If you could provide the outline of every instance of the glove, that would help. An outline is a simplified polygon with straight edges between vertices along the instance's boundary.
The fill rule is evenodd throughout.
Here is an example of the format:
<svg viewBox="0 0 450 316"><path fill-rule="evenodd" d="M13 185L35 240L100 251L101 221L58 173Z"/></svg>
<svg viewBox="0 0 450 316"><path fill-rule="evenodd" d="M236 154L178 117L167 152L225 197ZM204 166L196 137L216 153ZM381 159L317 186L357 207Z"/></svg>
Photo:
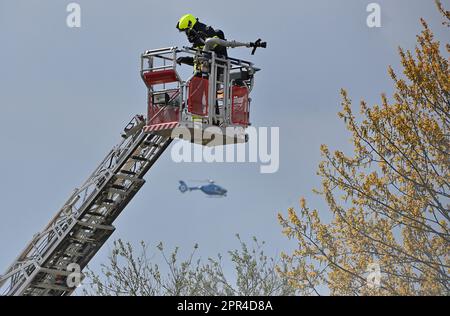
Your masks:
<svg viewBox="0 0 450 316"><path fill-rule="evenodd" d="M194 30L192 30L188 29L186 32L187 37L189 42L192 43L194 43L198 41L199 37L198 33Z"/></svg>
<svg viewBox="0 0 450 316"><path fill-rule="evenodd" d="M176 60L177 64L181 65L182 64L186 64L192 66L194 65L194 62L193 57L189 57L185 56L186 57L178 57Z"/></svg>

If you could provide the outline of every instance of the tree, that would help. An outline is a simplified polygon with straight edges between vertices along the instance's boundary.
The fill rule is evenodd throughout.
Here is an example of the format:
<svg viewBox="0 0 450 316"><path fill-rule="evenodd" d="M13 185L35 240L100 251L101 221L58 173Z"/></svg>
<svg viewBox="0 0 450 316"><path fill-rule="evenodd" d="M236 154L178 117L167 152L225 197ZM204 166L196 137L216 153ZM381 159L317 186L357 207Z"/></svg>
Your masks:
<svg viewBox="0 0 450 316"><path fill-rule="evenodd" d="M279 219L285 235L298 241L298 249L291 254L282 255L289 264L288 271L283 273L302 294L322 294L326 288L333 295L450 295L450 236L449 232L450 140L449 128L450 118L450 77L448 56L450 45L446 44L446 52L441 52L441 47L425 21L421 20L424 29L417 37L416 53L398 49L405 78L399 78L390 66L389 73L394 82L395 92L391 101L383 94L381 100L381 106L368 106L363 100L360 105L361 115L358 119L352 111L351 101L345 90L341 90L343 110L339 113L351 135L354 151L353 155L346 155L339 150L332 152L323 144L321 148L323 160L320 164L318 174L322 179L321 190L315 192L324 196L332 219L326 223L317 210L311 210L306 204L305 199L301 199L299 212L289 208L287 218L279 213ZM437 2L445 20L444 25L449 25L450 14Z"/></svg>
<svg viewBox="0 0 450 316"><path fill-rule="evenodd" d="M255 237L253 241L253 246L250 250L246 243L237 235L241 247L228 252L236 273L233 277L237 280L231 283L224 274L222 257L219 253L218 258L209 258L206 264L202 263L200 259L194 260L199 245L195 245L193 250L187 259L180 261L177 247L168 257L161 242L157 247L167 267L166 273L162 272L159 266L149 259L147 253L147 245L142 241L140 250L137 254L131 245L119 239L115 243L108 264L103 264L100 275L88 269L86 275L89 284L83 290L85 295L114 296L122 295L141 296L161 296L165 295L174 296L195 296L240 295L249 296L264 295L296 295L296 289L292 287L286 278L279 275L276 271L276 267L280 265L286 268L280 269L287 273L286 264L267 257L263 250L264 242L260 243Z"/></svg>

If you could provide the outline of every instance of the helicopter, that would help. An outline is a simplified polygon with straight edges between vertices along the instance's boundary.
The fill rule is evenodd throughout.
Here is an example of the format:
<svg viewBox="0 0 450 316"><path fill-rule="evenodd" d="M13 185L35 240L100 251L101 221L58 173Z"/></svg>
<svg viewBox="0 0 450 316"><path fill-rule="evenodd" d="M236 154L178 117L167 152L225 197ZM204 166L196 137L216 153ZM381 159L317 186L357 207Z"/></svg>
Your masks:
<svg viewBox="0 0 450 316"><path fill-rule="evenodd" d="M227 190L223 188L216 184L213 180L209 180L201 181L199 182L208 182L208 184L198 186L194 187L188 187L188 186L184 181L180 180L179 183L179 188L180 192L184 193L188 191L200 190L204 193L210 197L226 197L227 195Z"/></svg>

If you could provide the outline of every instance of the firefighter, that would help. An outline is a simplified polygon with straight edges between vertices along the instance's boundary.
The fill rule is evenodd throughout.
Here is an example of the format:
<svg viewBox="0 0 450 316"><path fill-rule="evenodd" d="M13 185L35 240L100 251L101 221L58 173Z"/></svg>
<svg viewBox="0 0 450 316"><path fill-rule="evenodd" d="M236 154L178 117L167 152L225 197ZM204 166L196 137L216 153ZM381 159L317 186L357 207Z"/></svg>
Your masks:
<svg viewBox="0 0 450 316"><path fill-rule="evenodd" d="M191 43L194 49L203 49L205 42L206 38L219 38L225 40L225 36L223 31L215 29L200 22L198 18L195 17L191 14L186 14L181 17L176 26L179 31L185 33L189 42ZM181 63L189 65L194 66L194 72L197 76L202 74L201 64L195 61L193 57L177 57L177 63L181 64ZM213 49L217 56L221 58L227 58L228 56L226 47L216 45Z"/></svg>
<svg viewBox="0 0 450 316"><path fill-rule="evenodd" d="M223 31L215 29L200 22L199 19L191 14L184 14L179 20L176 27L179 31L185 33L189 42L192 44L192 48L202 50L204 47L206 39L211 38L218 38L226 41ZM200 61L188 56L178 57L177 64L186 64L194 67L194 76L209 78L209 69L208 65L203 65ZM226 47L218 45L214 45L213 50L219 58L227 58L228 56ZM219 105L216 103L215 110L216 115L220 115ZM217 79L223 74L223 70L218 68ZM213 123L218 125L218 120Z"/></svg>

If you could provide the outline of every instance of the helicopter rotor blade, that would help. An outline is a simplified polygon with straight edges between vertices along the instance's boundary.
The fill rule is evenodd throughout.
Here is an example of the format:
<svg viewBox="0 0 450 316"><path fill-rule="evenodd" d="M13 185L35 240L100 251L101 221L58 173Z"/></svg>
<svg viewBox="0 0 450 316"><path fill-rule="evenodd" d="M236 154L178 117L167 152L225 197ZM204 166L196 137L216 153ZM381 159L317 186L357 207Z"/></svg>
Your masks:
<svg viewBox="0 0 450 316"><path fill-rule="evenodd" d="M185 180L189 182L204 183L214 183L215 181L210 179L200 180L196 179L193 179L189 180Z"/></svg>

